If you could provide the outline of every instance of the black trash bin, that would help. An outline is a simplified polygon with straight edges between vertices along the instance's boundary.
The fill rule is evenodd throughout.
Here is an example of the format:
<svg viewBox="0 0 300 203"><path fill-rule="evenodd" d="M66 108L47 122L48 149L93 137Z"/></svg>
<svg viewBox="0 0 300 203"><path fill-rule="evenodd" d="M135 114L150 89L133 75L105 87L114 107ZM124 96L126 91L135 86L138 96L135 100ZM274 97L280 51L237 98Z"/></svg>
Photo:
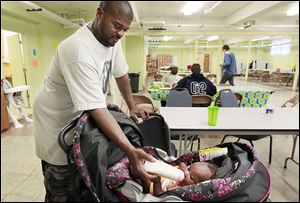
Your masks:
<svg viewBox="0 0 300 203"><path fill-rule="evenodd" d="M137 93L139 88L139 75L141 74L137 73L129 73L130 82L132 91L133 93Z"/></svg>

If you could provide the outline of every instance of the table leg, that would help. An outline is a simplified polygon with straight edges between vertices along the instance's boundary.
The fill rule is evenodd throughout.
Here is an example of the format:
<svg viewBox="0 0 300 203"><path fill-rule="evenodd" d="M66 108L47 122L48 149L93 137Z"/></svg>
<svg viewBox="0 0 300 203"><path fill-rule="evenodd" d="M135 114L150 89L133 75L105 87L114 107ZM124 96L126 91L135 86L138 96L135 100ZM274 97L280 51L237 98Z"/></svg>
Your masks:
<svg viewBox="0 0 300 203"><path fill-rule="evenodd" d="M179 158L181 156L182 144L182 134L179 134Z"/></svg>
<svg viewBox="0 0 300 203"><path fill-rule="evenodd" d="M291 157L288 157L285 159L284 168L287 168L287 161L290 160L294 162L295 164L299 165L299 163L294 160L294 155L296 147L297 139L298 138L297 135L293 135L293 147Z"/></svg>
<svg viewBox="0 0 300 203"><path fill-rule="evenodd" d="M194 139L195 136L198 136L196 135L187 135L186 133L184 140L184 146L183 150L184 154L186 151L192 143ZM190 138L192 139L188 140L190 136Z"/></svg>

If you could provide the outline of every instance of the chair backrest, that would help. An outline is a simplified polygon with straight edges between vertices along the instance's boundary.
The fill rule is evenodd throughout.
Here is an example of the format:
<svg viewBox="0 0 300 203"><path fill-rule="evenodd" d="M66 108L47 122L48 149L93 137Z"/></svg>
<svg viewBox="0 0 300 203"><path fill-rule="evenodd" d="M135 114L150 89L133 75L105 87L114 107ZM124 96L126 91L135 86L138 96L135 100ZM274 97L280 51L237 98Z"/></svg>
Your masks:
<svg viewBox="0 0 300 203"><path fill-rule="evenodd" d="M216 100L215 103L217 104L219 102L221 107L239 107L239 105L236 97L234 93L229 89L224 89L219 92L219 96Z"/></svg>
<svg viewBox="0 0 300 203"><path fill-rule="evenodd" d="M212 79L216 78L218 76L215 74L209 74L205 77L211 80Z"/></svg>
<svg viewBox="0 0 300 203"><path fill-rule="evenodd" d="M211 96L203 94L199 95L192 95L192 106L195 107L206 107L210 106L212 100Z"/></svg>
<svg viewBox="0 0 300 203"><path fill-rule="evenodd" d="M6 79L2 79L3 83L3 87L4 89L8 89L13 88L13 87L10 81Z"/></svg>
<svg viewBox="0 0 300 203"><path fill-rule="evenodd" d="M145 104L149 104L150 105L152 110L149 111L154 113L155 112L155 108L150 98L147 97L143 95L134 94L132 95L133 97L134 103L137 105Z"/></svg>
<svg viewBox="0 0 300 203"><path fill-rule="evenodd" d="M288 107L293 107L298 104L299 100L299 95L297 94L288 100L282 105L281 106L281 107L285 107L290 106Z"/></svg>
<svg viewBox="0 0 300 203"><path fill-rule="evenodd" d="M214 84L216 83L216 81L217 75L215 74L209 74L205 77L208 79Z"/></svg>
<svg viewBox="0 0 300 203"><path fill-rule="evenodd" d="M167 98L166 102L167 102L166 106L169 107L192 107L192 101L191 96L186 88L174 88L176 89L172 89L168 95Z"/></svg>
<svg viewBox="0 0 300 203"><path fill-rule="evenodd" d="M167 152L168 155L171 155L171 151L170 144L171 144L170 139L170 132L169 128L167 124L162 116L158 114L150 113L149 118L141 123L137 124L142 133L143 137L143 145L146 146L153 146L161 149Z"/></svg>
<svg viewBox="0 0 300 203"><path fill-rule="evenodd" d="M155 81L161 81L163 77L163 75L159 74L155 74L154 77Z"/></svg>

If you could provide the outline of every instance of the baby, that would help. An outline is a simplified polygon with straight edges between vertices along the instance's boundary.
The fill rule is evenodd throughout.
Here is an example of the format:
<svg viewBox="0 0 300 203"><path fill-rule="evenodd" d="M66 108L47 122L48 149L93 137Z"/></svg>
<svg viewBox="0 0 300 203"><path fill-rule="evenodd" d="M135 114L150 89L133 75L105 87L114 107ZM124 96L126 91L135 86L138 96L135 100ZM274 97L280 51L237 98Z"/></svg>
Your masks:
<svg viewBox="0 0 300 203"><path fill-rule="evenodd" d="M174 188L198 183L211 179L214 175L216 171L217 167L217 166L211 163L207 162L196 162L187 167L182 161L178 166L178 168L184 172L184 179L180 182L171 180L163 177L159 177L152 182L150 182L150 180L145 181L144 179L143 183L144 187L144 191L148 193L149 192L154 195L158 195L163 192L167 191Z"/></svg>

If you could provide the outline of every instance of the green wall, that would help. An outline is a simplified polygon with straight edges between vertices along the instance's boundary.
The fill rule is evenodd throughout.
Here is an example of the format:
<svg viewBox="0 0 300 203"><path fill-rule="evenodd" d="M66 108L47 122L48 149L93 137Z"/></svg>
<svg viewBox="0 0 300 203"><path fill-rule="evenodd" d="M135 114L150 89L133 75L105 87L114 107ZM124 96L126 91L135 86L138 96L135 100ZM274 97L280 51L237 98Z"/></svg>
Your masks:
<svg viewBox="0 0 300 203"><path fill-rule="evenodd" d="M27 76L28 84L30 87L29 93L30 95L30 101L31 105L37 92L43 81L53 56L55 48L52 44L57 44L74 32L74 29L63 29L61 25L42 16L38 16L42 21L42 23L38 23L31 19L26 17L27 16L26 11L15 2L6 2L3 4L1 4L1 29L17 32L22 34L22 40L24 55L24 60ZM38 59L39 67L32 67L32 59ZM36 51L36 56L33 56L33 49L37 50ZM2 64L1 66L1 73L2 71Z"/></svg>
<svg viewBox="0 0 300 203"><path fill-rule="evenodd" d="M139 90L143 89L143 85L145 85L146 73L146 58L144 48L144 37L142 36L126 36L125 40L125 44L126 60L128 64L129 68L129 73L140 73L139 82Z"/></svg>

